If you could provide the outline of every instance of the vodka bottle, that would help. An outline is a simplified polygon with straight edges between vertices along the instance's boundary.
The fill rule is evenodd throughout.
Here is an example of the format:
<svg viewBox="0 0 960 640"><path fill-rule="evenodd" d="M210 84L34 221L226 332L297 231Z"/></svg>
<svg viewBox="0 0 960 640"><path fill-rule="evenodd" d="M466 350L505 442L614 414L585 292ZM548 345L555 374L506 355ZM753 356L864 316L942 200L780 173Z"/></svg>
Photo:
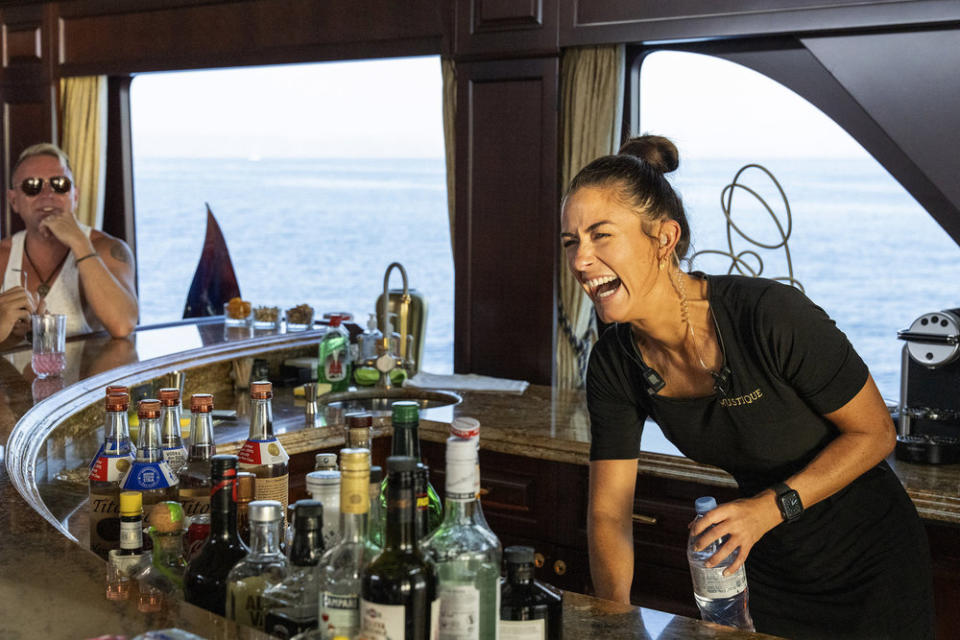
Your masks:
<svg viewBox="0 0 960 640"><path fill-rule="evenodd" d="M501 581L501 592L499 633L500 640L559 640L562 636L562 596L534 580L534 551L532 547L518 546L511 546L504 551L505 576Z"/></svg>
<svg viewBox="0 0 960 640"><path fill-rule="evenodd" d="M290 638L297 634L316 628L318 617L318 604L320 597L320 581L318 573L318 566L324 551L322 532L324 506L316 500L301 500L294 504L294 536L289 549L290 573L282 582L266 590L263 597L267 610L265 629L269 634L283 638Z"/></svg>
<svg viewBox="0 0 960 640"><path fill-rule="evenodd" d="M723 571L733 564L737 555L737 550L713 568L709 568L704 565L725 541L725 537L713 541L699 552L693 548L698 539L691 535L687 552L694 590L694 595L703 620L750 631L754 629L748 606L748 595L746 575L742 566L732 576L724 576ZM718 505L716 499L708 496L699 498L694 502L698 520ZM709 540L711 535L709 528L699 536L704 540Z"/></svg>
<svg viewBox="0 0 960 640"><path fill-rule="evenodd" d="M140 400L138 408L139 428L139 439L136 456L130 468L122 480L122 486L125 491L141 491L144 508L147 512L147 525L150 517L149 508L155 504L167 500L176 500L178 496L178 479L162 455L160 432L160 416L161 410L160 401L153 399Z"/></svg>
<svg viewBox="0 0 960 640"><path fill-rule="evenodd" d="M379 552L379 548L373 546L366 537L367 520L370 502L369 482L370 468L368 449L341 449L342 472L340 504L340 542L325 553L321 561L320 630L329 638L340 636L355 638L360 630L359 609L360 580L362 569Z"/></svg>
<svg viewBox="0 0 960 640"><path fill-rule="evenodd" d="M480 480L479 447L480 422L474 418L466 417L459 417L454 419L450 430L452 436L469 440L474 443L476 450L476 466L475 479L476 507L473 513L474 522L480 527L497 546L498 554L502 557L502 546L498 538L485 519L481 504L481 496L482 490Z"/></svg>
<svg viewBox="0 0 960 640"><path fill-rule="evenodd" d="M413 457L417 463L421 463L419 432L419 404L415 401L397 401L392 404L392 421L393 433L391 443L391 456L406 456ZM426 494L417 496L418 506L422 508L424 499L426 499L427 518L428 521L424 535L434 530L443 519L441 502L437 493L427 478L425 484ZM383 483L379 500L382 513L386 511L386 496L389 477Z"/></svg>
<svg viewBox="0 0 960 640"><path fill-rule="evenodd" d="M127 386L121 385L107 385L104 396L108 399L110 395L119 394L124 396L127 400L127 406L129 410L129 390ZM102 442L96 454L92 459L90 463L90 467L91 471L104 450L106 442ZM124 422L125 432L128 440L130 439L129 426L129 420L125 418ZM131 461L134 454L134 448L132 442L130 446L131 452ZM110 415L106 417L108 422L105 426L105 430L109 428Z"/></svg>
<svg viewBox="0 0 960 640"><path fill-rule="evenodd" d="M499 596L500 558L499 543L491 540L488 532L476 523L475 512L478 505L475 486L476 464L476 444L472 441L450 436L446 446L446 473L445 516L443 522L422 544L425 556L435 565L437 574L437 596L440 602L439 613L439 640L496 640L499 615Z"/></svg>
<svg viewBox="0 0 960 640"><path fill-rule="evenodd" d="M120 534L119 501L122 475L131 467L133 456L127 424L128 396L124 393L109 394L106 399L105 437L98 453L91 464L89 476L89 499L90 543L91 549L105 559L110 550L118 547Z"/></svg>
<svg viewBox="0 0 960 640"><path fill-rule="evenodd" d="M179 473L179 498L187 517L192 517L209 512L211 487L210 470L210 458L217 453L213 435L212 413L214 405L212 394L198 393L191 396L190 404L191 412L191 426L190 445L186 462Z"/></svg>
<svg viewBox="0 0 960 640"><path fill-rule="evenodd" d="M239 451L240 470L254 473L256 477L256 500L277 500L282 504L281 517L282 519L288 506L289 457L284 449L273 433L271 400L272 396L272 384L268 381L257 381L250 384L250 397L254 404L251 419L248 439Z"/></svg>
<svg viewBox="0 0 960 640"><path fill-rule="evenodd" d="M392 456L387 459L388 474L386 523L383 549L363 572L361 580L361 636L368 640L385 640L389 638L403 638L407 640L427 640L435 637L434 629L437 619L439 602L436 598L436 577L434 567L421 555L414 538L414 504L413 485L416 459L404 456Z"/></svg>
<svg viewBox="0 0 960 640"><path fill-rule="evenodd" d="M332 548L340 538L340 524L339 520L341 487L341 472L332 470L312 471L306 475L306 490L313 499L322 502L325 515L323 526L323 535L325 548Z"/></svg>
<svg viewBox="0 0 960 640"><path fill-rule="evenodd" d="M284 518L284 510L280 502L273 500L260 500L250 503L251 545L249 553L232 568L227 577L226 617L248 627L264 630L267 610L263 595L267 589L282 582L289 575L289 562L280 549L281 526Z"/></svg>
<svg viewBox="0 0 960 640"><path fill-rule="evenodd" d="M161 438L164 458L168 463L174 473L178 474L186 462L187 452L182 440L180 423L182 414L180 392L178 388L161 388L159 392L159 398L162 406L161 419Z"/></svg>

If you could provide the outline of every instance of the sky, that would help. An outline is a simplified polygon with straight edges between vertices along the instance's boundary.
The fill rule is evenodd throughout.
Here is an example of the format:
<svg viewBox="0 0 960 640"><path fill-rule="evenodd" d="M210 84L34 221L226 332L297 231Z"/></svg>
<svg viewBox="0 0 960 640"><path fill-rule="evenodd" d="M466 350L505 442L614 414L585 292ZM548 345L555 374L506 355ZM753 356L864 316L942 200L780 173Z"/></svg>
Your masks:
<svg viewBox="0 0 960 640"><path fill-rule="evenodd" d="M131 93L135 155L141 157L443 157L441 72L438 56L376 60L141 74L134 79ZM751 70L728 61L697 54L660 51L646 58L642 70L641 114L644 130L672 137L685 157L863 157L861 146L820 111L788 89Z"/></svg>

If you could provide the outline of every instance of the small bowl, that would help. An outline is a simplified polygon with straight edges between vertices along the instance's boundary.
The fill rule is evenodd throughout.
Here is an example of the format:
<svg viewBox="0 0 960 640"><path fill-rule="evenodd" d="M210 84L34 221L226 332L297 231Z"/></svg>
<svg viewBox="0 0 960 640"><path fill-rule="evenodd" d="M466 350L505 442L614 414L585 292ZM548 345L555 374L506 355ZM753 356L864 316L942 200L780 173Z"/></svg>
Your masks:
<svg viewBox="0 0 960 640"><path fill-rule="evenodd" d="M228 326L249 326L253 321L253 313L252 308L247 316L241 318L231 317L228 307L229 303L224 303L224 323Z"/></svg>
<svg viewBox="0 0 960 640"><path fill-rule="evenodd" d="M297 322L291 322L290 318L292 309L287 309L284 314L287 328L288 331L301 331L310 329L313 327L314 315L314 310L310 308L306 318L300 317L296 317ZM306 319L306 323L302 321Z"/></svg>
<svg viewBox="0 0 960 640"><path fill-rule="evenodd" d="M259 306L254 308L252 312L253 316L253 325L254 329L263 330L276 330L280 328L281 322L280 308L276 307ZM274 319L266 319L269 315L274 315Z"/></svg>

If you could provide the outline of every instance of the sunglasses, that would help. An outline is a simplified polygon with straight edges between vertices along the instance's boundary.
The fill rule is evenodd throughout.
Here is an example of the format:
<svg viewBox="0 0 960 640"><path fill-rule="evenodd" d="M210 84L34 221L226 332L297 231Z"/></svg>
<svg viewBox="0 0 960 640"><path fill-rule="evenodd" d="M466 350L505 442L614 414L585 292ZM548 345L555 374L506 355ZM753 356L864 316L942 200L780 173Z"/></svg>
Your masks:
<svg viewBox="0 0 960 640"><path fill-rule="evenodd" d="M46 180L43 178L33 177L24 179L21 184L20 187L24 194L31 197L40 194L43 188L44 182L49 182L52 190L56 193L61 194L65 194L69 192L72 186L70 178L63 176L55 176Z"/></svg>

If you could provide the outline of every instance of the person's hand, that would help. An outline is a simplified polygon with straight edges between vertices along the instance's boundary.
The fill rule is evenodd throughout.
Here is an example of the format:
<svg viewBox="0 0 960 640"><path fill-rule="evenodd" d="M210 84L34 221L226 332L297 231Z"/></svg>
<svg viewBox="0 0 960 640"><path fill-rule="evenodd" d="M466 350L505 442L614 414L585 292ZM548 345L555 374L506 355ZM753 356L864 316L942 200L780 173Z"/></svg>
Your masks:
<svg viewBox="0 0 960 640"><path fill-rule="evenodd" d="M87 240L86 236L81 229L75 216L69 209L59 209L43 218L38 226L40 233L46 238L54 238L73 250L82 247Z"/></svg>
<svg viewBox="0 0 960 640"><path fill-rule="evenodd" d="M30 314L37 312L37 304L33 295L22 287L18 286L0 293L0 339L4 339L8 336L13 335L22 339L30 329Z"/></svg>
<svg viewBox="0 0 960 640"><path fill-rule="evenodd" d="M690 524L692 534L698 536L712 526L708 534L696 539L695 548L701 550L722 537L730 536L706 563L706 567L714 567L739 548L739 552L733 563L724 572L725 576L733 575L744 563L752 548L763 535L782 521L782 517L777 507L771 491L766 491L752 498L742 499L722 504Z"/></svg>

